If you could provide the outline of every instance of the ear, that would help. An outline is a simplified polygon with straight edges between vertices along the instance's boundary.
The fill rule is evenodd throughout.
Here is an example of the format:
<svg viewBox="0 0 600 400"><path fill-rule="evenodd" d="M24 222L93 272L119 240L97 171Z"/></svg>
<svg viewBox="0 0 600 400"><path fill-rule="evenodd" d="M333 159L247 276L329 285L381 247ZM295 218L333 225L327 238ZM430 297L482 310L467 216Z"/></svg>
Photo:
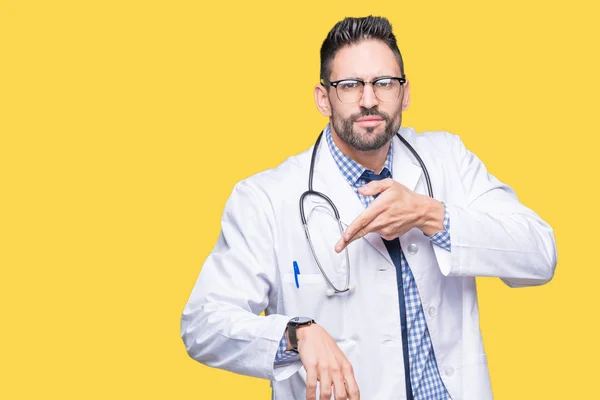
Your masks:
<svg viewBox="0 0 600 400"><path fill-rule="evenodd" d="M331 106L329 101L328 92L328 88L320 84L316 85L314 90L314 94L316 105L319 111L323 116L327 117L331 117L332 113L331 112Z"/></svg>
<svg viewBox="0 0 600 400"><path fill-rule="evenodd" d="M402 111L406 111L408 108L410 104L410 84L408 80L403 86L402 108Z"/></svg>

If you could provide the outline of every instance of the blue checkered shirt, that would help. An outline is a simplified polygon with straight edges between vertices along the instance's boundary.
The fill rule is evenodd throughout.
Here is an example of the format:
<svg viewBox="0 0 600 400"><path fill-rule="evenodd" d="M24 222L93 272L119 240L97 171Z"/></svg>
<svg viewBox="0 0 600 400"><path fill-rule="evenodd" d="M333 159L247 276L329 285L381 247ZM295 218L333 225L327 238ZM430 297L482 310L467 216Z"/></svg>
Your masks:
<svg viewBox="0 0 600 400"><path fill-rule="evenodd" d="M440 376L422 305L413 275L406 259L402 253L401 260L405 301L409 349L409 357L412 388L415 400L444 400L450 398ZM338 167L359 198L366 208L373 202L374 196L362 196L357 190L367 182L361 177L366 169L346 155L337 147L333 141L330 129L328 125L325 130L326 140L330 151ZM436 245L449 251L451 248L449 215L444 205L444 215L443 224L446 230L437 232L432 236L426 236ZM298 354L294 352L285 350L288 344L284 333L279 346L275 361L275 366L283 365L298 360ZM383 169L387 169L391 174L393 157L392 142Z"/></svg>

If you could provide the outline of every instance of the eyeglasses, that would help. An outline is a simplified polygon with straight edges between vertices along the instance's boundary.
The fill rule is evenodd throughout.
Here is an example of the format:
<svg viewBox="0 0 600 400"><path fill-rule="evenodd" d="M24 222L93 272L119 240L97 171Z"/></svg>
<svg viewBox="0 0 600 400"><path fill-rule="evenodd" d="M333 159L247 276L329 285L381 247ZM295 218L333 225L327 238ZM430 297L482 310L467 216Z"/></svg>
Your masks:
<svg viewBox="0 0 600 400"><path fill-rule="evenodd" d="M371 84L375 95L380 102L391 102L398 99L401 91L402 86L406 81L406 77L381 77L369 81L365 81L357 79L344 79L326 83L322 78L321 84L325 86L331 86L335 88L338 99L343 103L353 103L357 102L362 98L365 84Z"/></svg>

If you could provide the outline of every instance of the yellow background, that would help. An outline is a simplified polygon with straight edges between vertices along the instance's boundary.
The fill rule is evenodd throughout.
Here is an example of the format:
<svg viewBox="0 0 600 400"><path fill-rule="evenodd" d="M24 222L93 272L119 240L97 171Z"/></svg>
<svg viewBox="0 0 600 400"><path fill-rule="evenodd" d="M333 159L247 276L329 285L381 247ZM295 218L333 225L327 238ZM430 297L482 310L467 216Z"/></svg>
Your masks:
<svg viewBox="0 0 600 400"><path fill-rule="evenodd" d="M421 130L446 130L458 134L498 178L514 187L521 200L554 226L560 259L554 281L543 287L512 290L496 279L478 279L483 332L496 400L597 398L598 321L599 237L598 180L598 10L584 1L411 1L219 2L175 1L0 1L0 144L1 258L0 399L268 399L270 395L269 382L204 367L189 358L179 337L179 319L203 261L217 240L221 210L235 183L309 147L326 121L314 107L313 86L318 80L319 46L330 28L344 16L385 15L393 22L412 88L412 103L403 124Z"/></svg>

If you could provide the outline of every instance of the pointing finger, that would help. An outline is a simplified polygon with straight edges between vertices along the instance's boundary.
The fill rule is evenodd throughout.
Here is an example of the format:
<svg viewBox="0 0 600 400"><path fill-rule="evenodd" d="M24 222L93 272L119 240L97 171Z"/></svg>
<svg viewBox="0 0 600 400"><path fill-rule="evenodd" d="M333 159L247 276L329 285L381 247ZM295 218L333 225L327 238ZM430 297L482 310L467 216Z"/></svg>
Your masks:
<svg viewBox="0 0 600 400"><path fill-rule="evenodd" d="M374 217L374 215L371 216L372 213L368 207L367 209L360 214L347 228L342 237L338 242L335 247L335 251L339 253L344 249L353 237L367 226L371 221ZM363 232L363 236L369 232Z"/></svg>
<svg viewBox="0 0 600 400"><path fill-rule="evenodd" d="M376 231L380 228L380 221L376 218L366 225L366 226L359 228L359 230L355 232L353 236L346 240L346 232L337 244L335 249L338 253L342 251L351 243L367 235L368 233Z"/></svg>

